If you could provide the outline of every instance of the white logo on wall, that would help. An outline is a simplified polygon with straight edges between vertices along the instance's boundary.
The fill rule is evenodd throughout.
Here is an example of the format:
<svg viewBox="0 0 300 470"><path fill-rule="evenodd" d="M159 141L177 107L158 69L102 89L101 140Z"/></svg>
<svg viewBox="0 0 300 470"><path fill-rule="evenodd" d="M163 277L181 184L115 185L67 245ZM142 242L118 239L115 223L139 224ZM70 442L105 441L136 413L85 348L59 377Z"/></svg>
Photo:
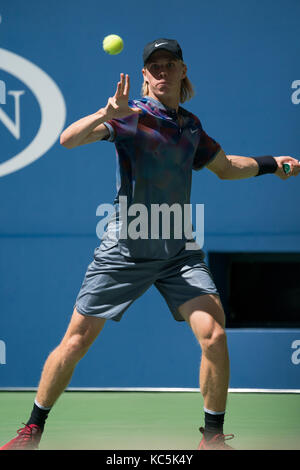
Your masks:
<svg viewBox="0 0 300 470"><path fill-rule="evenodd" d="M291 357L291 360L294 365L296 365L300 364L300 340L294 340L291 346L292 349L295 349Z"/></svg>
<svg viewBox="0 0 300 470"><path fill-rule="evenodd" d="M6 364L6 346L4 341L2 340L0 340L0 366L2 363L2 365Z"/></svg>
<svg viewBox="0 0 300 470"><path fill-rule="evenodd" d="M300 103L300 80L294 80L292 83L291 88L296 90L292 93L291 98L292 103L297 105L298 104Z"/></svg>
<svg viewBox="0 0 300 470"><path fill-rule="evenodd" d="M57 85L48 74L31 62L7 50L0 48L0 69L14 76L24 83L31 91L37 100L41 111L41 121L39 129L35 137L29 145L19 153L8 160L0 164L0 176L6 175L21 169L30 164L42 156L53 146L64 127L66 115L66 108L63 96ZM5 82L0 80L0 105L5 105L7 95L13 96L15 105L15 115L14 122L0 107L0 121L15 138L19 140L21 127L20 116L20 107L21 97L25 92L24 90L10 91L6 90Z"/></svg>

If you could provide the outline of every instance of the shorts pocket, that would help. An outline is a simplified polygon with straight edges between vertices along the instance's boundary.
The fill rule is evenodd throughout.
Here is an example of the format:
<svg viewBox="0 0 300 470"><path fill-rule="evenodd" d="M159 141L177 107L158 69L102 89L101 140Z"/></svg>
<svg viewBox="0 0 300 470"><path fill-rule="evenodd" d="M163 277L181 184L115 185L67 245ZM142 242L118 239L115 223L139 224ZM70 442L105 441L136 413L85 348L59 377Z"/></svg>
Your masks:
<svg viewBox="0 0 300 470"><path fill-rule="evenodd" d="M103 240L99 246L94 250L94 259L99 261L101 257L101 253L105 253L112 249L118 245L118 241L108 240Z"/></svg>

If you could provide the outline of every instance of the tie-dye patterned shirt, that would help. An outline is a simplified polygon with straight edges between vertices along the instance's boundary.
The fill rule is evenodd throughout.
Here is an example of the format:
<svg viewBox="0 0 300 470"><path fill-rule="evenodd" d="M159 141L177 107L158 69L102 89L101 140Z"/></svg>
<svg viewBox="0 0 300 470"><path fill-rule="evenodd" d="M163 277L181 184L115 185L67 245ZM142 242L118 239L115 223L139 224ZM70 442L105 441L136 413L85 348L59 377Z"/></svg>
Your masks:
<svg viewBox="0 0 300 470"><path fill-rule="evenodd" d="M176 255L192 237L186 237L183 225L181 225L182 236L178 230L178 218L172 217L172 209L160 218L159 227L151 211L160 207L182 209L181 223L184 223L184 205L190 204L192 170L200 170L212 160L221 148L219 144L205 133L199 119L194 115L181 107L178 109L179 121L176 111L149 97L144 97L141 99L129 101L129 106L138 107L143 111L139 114L119 119L111 120L105 123L110 133L108 140L115 143L117 158L117 192L114 202L115 212L109 222L102 244L103 249L112 246L117 237L121 253L126 256L139 259L166 259ZM129 229L132 222L135 229L135 237ZM164 232L163 227L164 220L170 229ZM127 206L121 207L125 200ZM122 226L125 231L120 232ZM132 206L137 203L141 206Z"/></svg>

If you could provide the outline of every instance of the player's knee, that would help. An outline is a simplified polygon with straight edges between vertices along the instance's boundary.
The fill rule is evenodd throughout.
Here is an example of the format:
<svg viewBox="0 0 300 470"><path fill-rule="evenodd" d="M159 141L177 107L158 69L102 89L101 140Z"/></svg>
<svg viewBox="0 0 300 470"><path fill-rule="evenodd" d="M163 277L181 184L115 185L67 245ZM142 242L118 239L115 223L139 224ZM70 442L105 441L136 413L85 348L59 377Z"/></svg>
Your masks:
<svg viewBox="0 0 300 470"><path fill-rule="evenodd" d="M206 335L201 338L200 343L201 348L204 355L208 357L216 356L220 354L224 354L227 348L227 338L225 330L222 327L218 326L209 331Z"/></svg>
<svg viewBox="0 0 300 470"><path fill-rule="evenodd" d="M77 362L85 355L88 350L90 345L82 335L78 334L74 335L73 335L65 341L62 345L64 355L66 360L76 363Z"/></svg>

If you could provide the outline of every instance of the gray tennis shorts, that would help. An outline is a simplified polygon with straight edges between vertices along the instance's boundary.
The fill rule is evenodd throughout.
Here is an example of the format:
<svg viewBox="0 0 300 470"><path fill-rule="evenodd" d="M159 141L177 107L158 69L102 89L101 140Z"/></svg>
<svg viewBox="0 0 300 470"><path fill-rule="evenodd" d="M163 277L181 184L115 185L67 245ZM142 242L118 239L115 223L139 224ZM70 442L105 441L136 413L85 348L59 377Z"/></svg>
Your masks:
<svg viewBox="0 0 300 470"><path fill-rule="evenodd" d="M177 308L187 301L195 297L206 294L215 294L219 295L211 274L204 261L205 256L202 250L187 250L183 248L177 255L166 260L135 259L126 257L121 254L117 245L104 249L100 246L95 250L93 262L89 265L75 304L77 311L84 315L120 321L127 308L154 284L165 300L175 320L184 321Z"/></svg>

